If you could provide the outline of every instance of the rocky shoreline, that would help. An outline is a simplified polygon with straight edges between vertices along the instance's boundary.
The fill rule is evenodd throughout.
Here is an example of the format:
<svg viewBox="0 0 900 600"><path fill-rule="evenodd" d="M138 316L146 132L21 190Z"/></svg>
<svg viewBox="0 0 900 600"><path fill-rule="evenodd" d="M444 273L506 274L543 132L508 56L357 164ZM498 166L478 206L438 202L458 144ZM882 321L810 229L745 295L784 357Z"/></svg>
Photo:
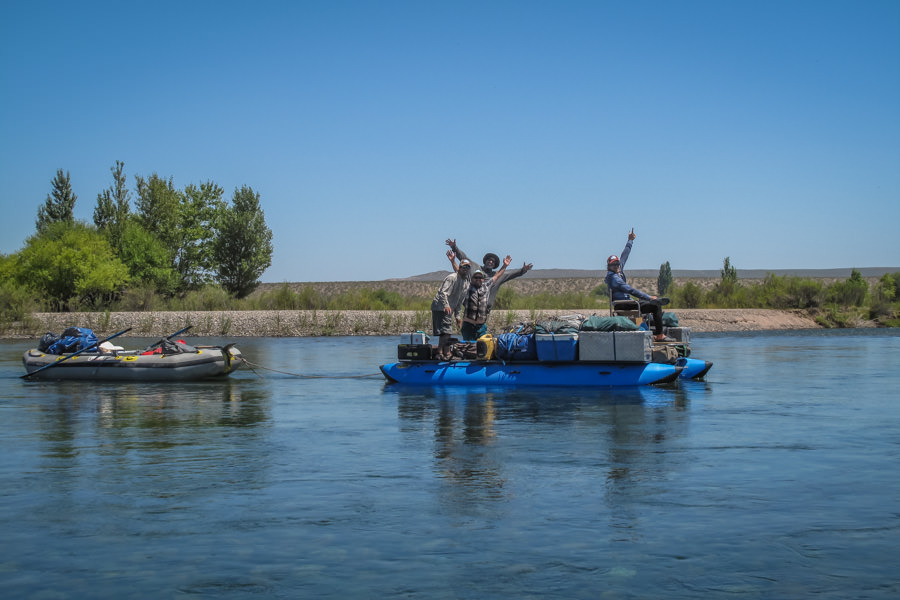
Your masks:
<svg viewBox="0 0 900 600"><path fill-rule="evenodd" d="M127 328L133 328L127 335L137 337L162 337L191 324L190 337L303 337L369 335L393 335L408 331L431 331L431 314L427 311L331 311L262 310L254 311L103 312L99 313L34 313L25 321L8 324L0 333L5 338L36 338L48 331L58 334L71 325L92 328L98 336L105 337ZM819 325L804 312L760 309L674 309L680 325L691 327L695 333L710 332L817 329ZM579 313L586 316L598 312L595 310L574 309L565 311L493 311L490 322L492 333L498 333L508 325L551 318L555 316Z"/></svg>

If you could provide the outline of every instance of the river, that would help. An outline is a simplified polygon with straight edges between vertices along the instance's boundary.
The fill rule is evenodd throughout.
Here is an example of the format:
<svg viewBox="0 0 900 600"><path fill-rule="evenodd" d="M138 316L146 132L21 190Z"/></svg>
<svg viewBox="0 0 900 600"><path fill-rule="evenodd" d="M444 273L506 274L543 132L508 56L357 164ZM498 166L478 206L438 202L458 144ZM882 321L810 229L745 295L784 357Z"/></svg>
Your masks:
<svg viewBox="0 0 900 600"><path fill-rule="evenodd" d="M896 598L900 592L900 404L900 335L893 330L694 334L694 356L715 362L705 382L684 381L673 387L622 390L566 389L407 389L385 385L376 367L396 357L395 337L241 338L238 345L255 367L221 381L187 384L118 384L23 381L21 355L30 343L6 339L0 361L0 524L0 588L6 598L166 598L193 595L220 598L416 598L429 599L618 598ZM127 339L122 345L141 346L146 340Z"/></svg>

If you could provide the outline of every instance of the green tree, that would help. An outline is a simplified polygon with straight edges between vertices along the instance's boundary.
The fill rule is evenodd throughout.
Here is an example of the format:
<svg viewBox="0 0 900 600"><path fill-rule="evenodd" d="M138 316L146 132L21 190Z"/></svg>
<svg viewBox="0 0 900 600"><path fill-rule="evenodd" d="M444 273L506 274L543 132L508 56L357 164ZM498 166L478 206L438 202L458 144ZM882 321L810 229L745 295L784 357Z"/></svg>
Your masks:
<svg viewBox="0 0 900 600"><path fill-rule="evenodd" d="M658 295L663 296L666 294L673 282L673 277L669 261L661 265L660 267L657 284L658 284Z"/></svg>
<svg viewBox="0 0 900 600"><path fill-rule="evenodd" d="M38 232L42 231L51 223L59 222L72 223L74 219L73 212L77 196L73 193L69 171L64 174L62 169L58 169L57 173L52 182L52 191L47 197L44 204L38 208L36 227Z"/></svg>
<svg viewBox="0 0 900 600"><path fill-rule="evenodd" d="M891 273L885 273L879 280L876 285L874 294L879 302L891 302L898 299L898 291L897 279ZM900 275L900 273L898 273L894 275Z"/></svg>
<svg viewBox="0 0 900 600"><path fill-rule="evenodd" d="M723 269L724 270L720 271L722 285L732 288L737 284L737 272L735 267L730 262L730 257L725 257Z"/></svg>
<svg viewBox="0 0 900 600"><path fill-rule="evenodd" d="M50 303L54 309L65 309L76 299L92 303L109 299L128 282L128 269L114 254L107 240L93 228L78 221L50 223L40 232L27 239L25 246L16 256L16 279L19 284L26 286Z"/></svg>
<svg viewBox="0 0 900 600"><path fill-rule="evenodd" d="M147 180L140 176L136 176L137 199L135 203L138 220L142 226L169 247L175 249L181 241L179 229L181 225L181 194L174 187L172 178L165 180L154 173Z"/></svg>
<svg viewBox="0 0 900 600"><path fill-rule="evenodd" d="M698 285L688 280L680 291L680 304L685 308L697 308L701 306L704 298L704 293L702 288Z"/></svg>
<svg viewBox="0 0 900 600"><path fill-rule="evenodd" d="M173 295L179 287L179 279L178 274L173 267L173 252L154 235L145 229L140 223L133 219L125 224L122 234L119 258L127 266L133 281L141 282L150 286L160 293L166 295Z"/></svg>
<svg viewBox="0 0 900 600"><path fill-rule="evenodd" d="M218 222L218 233L213 248L213 258L220 285L230 293L239 298L245 297L258 286L260 276L270 266L273 249L272 244L272 233L265 223L264 214L260 206L259 195L246 185L235 190L230 206L222 210Z"/></svg>
<svg viewBox="0 0 900 600"><path fill-rule="evenodd" d="M130 192L127 188L123 162L116 160L116 166L109 168L113 175L113 183L109 188L98 194L93 216L94 223L100 231L106 235L114 249L120 250L122 237L127 222L131 215L130 198Z"/></svg>
<svg viewBox="0 0 900 600"><path fill-rule="evenodd" d="M868 284L859 271L852 269L850 278L843 282L837 282L828 287L827 294L827 301L846 306L861 306L865 301L868 291Z"/></svg>
<svg viewBox="0 0 900 600"><path fill-rule="evenodd" d="M187 186L181 196L180 218L181 224L179 230L181 238L175 250L175 267L180 276L183 288L198 289L212 280L213 262L213 246L215 239L215 228L220 215L227 205L223 200L224 190L213 182L207 181L198 187L192 184Z"/></svg>

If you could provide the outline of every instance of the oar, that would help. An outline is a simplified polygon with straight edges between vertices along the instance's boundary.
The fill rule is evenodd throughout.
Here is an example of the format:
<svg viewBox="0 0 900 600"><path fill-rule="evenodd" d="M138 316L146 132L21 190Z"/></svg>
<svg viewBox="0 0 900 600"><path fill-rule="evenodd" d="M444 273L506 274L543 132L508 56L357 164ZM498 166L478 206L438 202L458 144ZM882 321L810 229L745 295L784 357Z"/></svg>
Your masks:
<svg viewBox="0 0 900 600"><path fill-rule="evenodd" d="M46 365L34 371L27 373L19 378L26 378L58 365L65 361L96 347L105 342L115 338L133 329L130 327L128 328L97 342L78 351L68 355L63 358Z"/></svg>
<svg viewBox="0 0 900 600"><path fill-rule="evenodd" d="M144 352L148 352L157 346L161 343L178 335L187 331L192 328L192 325L188 325L188 326L158 341L144 350Z"/></svg>

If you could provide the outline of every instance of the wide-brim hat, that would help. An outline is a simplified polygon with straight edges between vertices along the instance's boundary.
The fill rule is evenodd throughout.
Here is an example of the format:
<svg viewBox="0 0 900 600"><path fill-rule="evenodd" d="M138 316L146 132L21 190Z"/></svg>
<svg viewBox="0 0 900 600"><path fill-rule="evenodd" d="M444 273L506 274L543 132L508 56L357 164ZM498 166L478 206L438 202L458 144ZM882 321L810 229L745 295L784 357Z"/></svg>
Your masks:
<svg viewBox="0 0 900 600"><path fill-rule="evenodd" d="M482 265L486 265L489 259L493 259L494 264L495 268L501 264L499 256L493 253L488 253L483 256Z"/></svg>

